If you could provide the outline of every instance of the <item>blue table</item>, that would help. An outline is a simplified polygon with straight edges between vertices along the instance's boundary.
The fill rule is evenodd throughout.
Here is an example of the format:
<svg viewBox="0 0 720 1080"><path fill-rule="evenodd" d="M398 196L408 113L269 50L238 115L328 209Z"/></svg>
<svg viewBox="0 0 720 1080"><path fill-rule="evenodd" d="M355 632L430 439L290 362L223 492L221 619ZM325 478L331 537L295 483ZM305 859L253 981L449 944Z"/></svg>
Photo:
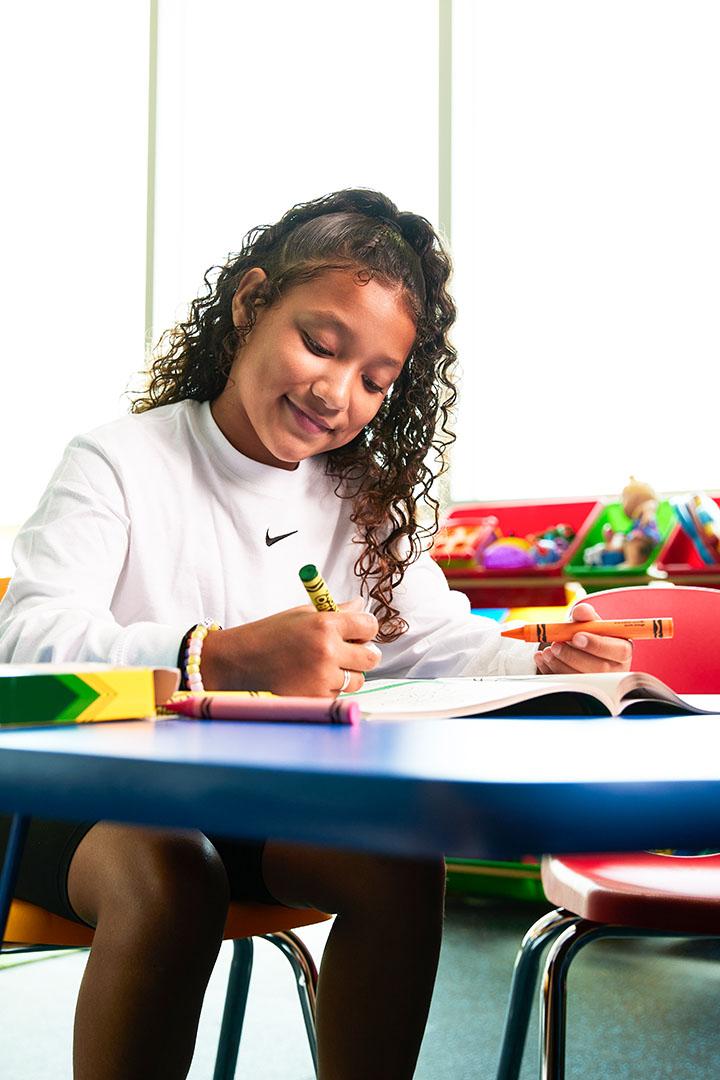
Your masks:
<svg viewBox="0 0 720 1080"><path fill-rule="evenodd" d="M276 838L401 854L448 853L456 856L501 857L523 852L631 849L649 847L707 848L720 842L720 699L717 715L622 719L469 719L368 723L358 726L228 723L175 720L88 725L0 733L0 811L16 814L16 845L8 844L3 883L8 900L10 862L22 845L24 824L30 815L74 819L101 818L160 825L192 827L221 834Z"/></svg>

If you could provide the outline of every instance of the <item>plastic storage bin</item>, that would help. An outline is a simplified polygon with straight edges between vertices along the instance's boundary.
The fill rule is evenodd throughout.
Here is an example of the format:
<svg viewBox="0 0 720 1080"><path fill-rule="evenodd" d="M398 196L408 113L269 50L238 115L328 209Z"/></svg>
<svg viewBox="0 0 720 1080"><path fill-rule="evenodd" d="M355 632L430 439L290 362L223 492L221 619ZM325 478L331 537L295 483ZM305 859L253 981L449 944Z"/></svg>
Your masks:
<svg viewBox="0 0 720 1080"><path fill-rule="evenodd" d="M670 580L689 585L700 585L720 588L720 564L709 564L703 561L694 543L684 530L676 523L658 556L657 569ZM720 495L715 495L710 498L720 507Z"/></svg>
<svg viewBox="0 0 720 1080"><path fill-rule="evenodd" d="M582 583L589 592L595 589L603 589L612 585L637 584L648 578L648 573L673 528L676 519L670 503L666 500L658 502L657 525L662 538L645 562L637 566L624 568L617 566L587 566L583 561L583 553L585 549L603 541L602 531L605 524L609 523L615 531L628 531L632 523L625 513L620 502L606 504L591 524L582 541L572 553L565 566L566 576Z"/></svg>
<svg viewBox="0 0 720 1080"><path fill-rule="evenodd" d="M561 560L555 564L522 571L517 570L449 567L438 560L451 588L467 593L473 607L484 608L527 606L565 605L566 601L563 571L577 549L584 541L588 530L602 508L602 504L593 500L570 500L559 502L533 503L521 502L486 504L463 504L453 507L442 524L467 523L486 517L496 517L502 534L523 537L529 534L538 534L560 523L570 524L576 534Z"/></svg>

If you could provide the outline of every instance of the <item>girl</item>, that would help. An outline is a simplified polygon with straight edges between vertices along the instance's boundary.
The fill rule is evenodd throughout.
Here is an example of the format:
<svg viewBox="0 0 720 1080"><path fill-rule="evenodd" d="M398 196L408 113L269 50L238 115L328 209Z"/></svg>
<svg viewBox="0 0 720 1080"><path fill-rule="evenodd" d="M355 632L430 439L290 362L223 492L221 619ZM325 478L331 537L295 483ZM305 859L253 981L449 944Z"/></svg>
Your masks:
<svg viewBox="0 0 720 1080"><path fill-rule="evenodd" d="M366 671L386 675L523 673L628 667L630 647L624 642L585 635L538 655L532 646L500 638L495 624L470 615L465 597L451 592L424 548L433 530L417 523L420 500L433 510L431 451L439 456L450 441L446 422L455 397L448 333L456 312L447 290L450 262L430 224L370 190L347 190L292 208L276 225L254 230L166 340L131 415L73 441L15 547L17 569L0 615L0 660L162 665L182 663L191 632L206 688L261 688L289 694L328 694L360 688ZM440 943L443 897L442 864L293 847L275 841L238 843L189 832L156 831L106 823L35 823L27 847L17 895L96 927L95 942L80 991L75 1028L75 1075L78 1080L185 1077L191 1060L202 997L216 956L229 898L312 906L338 913L323 957L318 1000L319 1071L323 1080L412 1077L429 1005ZM308 561L320 566L335 597L346 600L337 614L317 613L308 603L296 571ZM194 628L206 617L223 626L202 637Z"/></svg>

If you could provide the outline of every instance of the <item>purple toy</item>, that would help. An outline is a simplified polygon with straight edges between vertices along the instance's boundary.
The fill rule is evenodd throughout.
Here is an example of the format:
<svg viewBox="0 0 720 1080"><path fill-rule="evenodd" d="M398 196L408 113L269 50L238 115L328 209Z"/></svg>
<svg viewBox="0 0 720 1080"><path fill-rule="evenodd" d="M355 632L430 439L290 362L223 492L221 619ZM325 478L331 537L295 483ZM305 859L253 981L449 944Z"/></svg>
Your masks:
<svg viewBox="0 0 720 1080"><path fill-rule="evenodd" d="M504 537L488 546L483 554L482 562L486 569L509 569L516 570L532 568L536 565L528 542L514 537Z"/></svg>

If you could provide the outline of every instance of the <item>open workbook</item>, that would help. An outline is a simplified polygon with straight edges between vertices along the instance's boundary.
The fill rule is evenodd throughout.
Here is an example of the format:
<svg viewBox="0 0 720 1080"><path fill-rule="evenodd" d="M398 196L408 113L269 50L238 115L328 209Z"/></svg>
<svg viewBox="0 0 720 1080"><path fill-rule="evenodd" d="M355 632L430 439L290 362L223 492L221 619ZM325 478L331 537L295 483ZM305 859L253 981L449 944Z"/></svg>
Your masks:
<svg viewBox="0 0 720 1080"><path fill-rule="evenodd" d="M343 696L358 703L363 719L370 720L432 718L445 718L485 714L527 716L540 715L584 715L657 714L677 712L694 713L708 712L681 698L657 677L641 672L592 674L463 677L424 679L368 679L361 691Z"/></svg>

